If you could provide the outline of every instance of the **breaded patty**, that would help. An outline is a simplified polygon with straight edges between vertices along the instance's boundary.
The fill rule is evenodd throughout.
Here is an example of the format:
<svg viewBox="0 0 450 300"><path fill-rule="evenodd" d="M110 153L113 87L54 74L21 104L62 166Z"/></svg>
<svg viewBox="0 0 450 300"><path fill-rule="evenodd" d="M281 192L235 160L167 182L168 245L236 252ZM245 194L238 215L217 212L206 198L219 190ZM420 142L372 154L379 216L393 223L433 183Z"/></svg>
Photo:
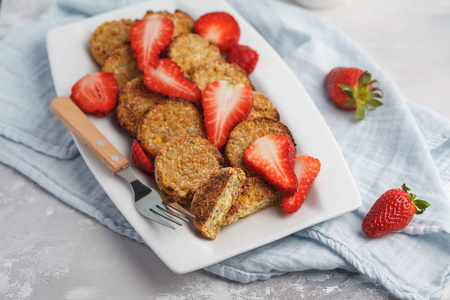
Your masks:
<svg viewBox="0 0 450 300"><path fill-rule="evenodd" d="M103 65L106 59L110 54L113 49L122 44L129 41L129 31L135 21L127 19L123 19L121 20L117 20L106 22L96 28L90 39L91 51L94 58L98 64Z"/></svg>
<svg viewBox="0 0 450 300"><path fill-rule="evenodd" d="M223 168L213 174L206 180L195 194L191 206L191 212L196 218L192 220L194 225L206 238L215 239L230 208L234 202L246 177L242 169L226 167L228 168Z"/></svg>
<svg viewBox="0 0 450 300"><path fill-rule="evenodd" d="M195 68L192 74L192 81L203 91L207 85L213 82L220 80L224 80L230 82L234 82L243 84L248 86L253 90L253 86L244 69L237 65L233 63L229 63L221 59L204 63Z"/></svg>
<svg viewBox="0 0 450 300"><path fill-rule="evenodd" d="M204 138L193 135L186 135L174 138L168 142L162 147L155 160L155 177L157 184L161 191L165 193L181 205L189 205L191 202L195 193L206 179L213 173L219 170L223 166L224 160L220 152L211 142Z"/></svg>
<svg viewBox="0 0 450 300"><path fill-rule="evenodd" d="M144 17L148 17L154 14L158 14L159 15L165 17L169 19L173 22L174 26L174 30L173 33L172 38L174 38L181 34L186 33L192 32L194 27L195 21L187 14L177 9L174 13L170 13L166 11L157 11L159 12L148 11Z"/></svg>
<svg viewBox="0 0 450 300"><path fill-rule="evenodd" d="M231 132L225 148L225 155L231 166L242 168L248 177L256 174L245 165L243 158L245 150L255 141L259 138L268 135L276 134L285 136L294 142L292 135L287 126L278 121L267 118L253 118L255 119L246 120L239 123Z"/></svg>
<svg viewBox="0 0 450 300"><path fill-rule="evenodd" d="M275 189L262 178L258 176L253 176L251 177L247 177L243 185L237 198L227 213L226 218L223 223L223 225L227 225L236 222L238 219L248 217L265 208L280 203L282 198L282 193Z"/></svg>
<svg viewBox="0 0 450 300"><path fill-rule="evenodd" d="M116 107L116 113L119 124L134 138L136 138L137 134L138 125L147 109L151 106L159 102L169 99L168 97L155 92L150 91L145 85L142 78L138 77L127 83L120 93L118 99L118 103Z"/></svg>
<svg viewBox="0 0 450 300"><path fill-rule="evenodd" d="M138 128L137 139L140 143L143 149L150 158L154 159L164 144L173 138L179 136L183 136L187 134L197 135L206 139L206 131L202 115L194 105L183 100L177 100L167 100L154 105L149 108L142 118Z"/></svg>
<svg viewBox="0 0 450 300"><path fill-rule="evenodd" d="M222 59L220 51L218 47L214 45L204 38L197 34L190 33L180 35L171 41L165 53L166 56L179 65L184 73L186 78L190 79L193 71L196 67L206 62Z"/></svg>
<svg viewBox="0 0 450 300"><path fill-rule="evenodd" d="M280 118L278 112L276 108L270 100L263 94L259 92L253 91L254 96L252 108L248 116L247 115L247 119L250 119L260 117L264 117L276 120L278 121Z"/></svg>
<svg viewBox="0 0 450 300"><path fill-rule="evenodd" d="M119 85L119 90L122 90L128 82L135 78L140 76L143 74L138 67L136 56L129 43L127 42L113 49L110 54L106 59L102 68L102 72L108 72L113 73L114 77Z"/></svg>

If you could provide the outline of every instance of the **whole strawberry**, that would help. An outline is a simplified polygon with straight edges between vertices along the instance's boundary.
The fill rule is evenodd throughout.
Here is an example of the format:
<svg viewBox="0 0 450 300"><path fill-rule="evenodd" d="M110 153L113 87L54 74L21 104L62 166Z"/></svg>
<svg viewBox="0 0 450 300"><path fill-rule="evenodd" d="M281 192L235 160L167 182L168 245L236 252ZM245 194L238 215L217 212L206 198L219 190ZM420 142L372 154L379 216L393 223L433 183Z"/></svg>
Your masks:
<svg viewBox="0 0 450 300"><path fill-rule="evenodd" d="M362 225L362 231L367 235L371 237L381 237L404 228L409 224L415 214L422 214L430 204L423 200L415 199L416 195L408 192L410 190L404 183L401 189L391 189L384 193L374 204L363 220Z"/></svg>
<svg viewBox="0 0 450 300"><path fill-rule="evenodd" d="M366 71L361 70L357 68L349 68L339 67L331 70L326 77L326 86L329 94L333 101L340 107L349 110L356 110L356 120L362 120L365 116L365 110L370 106L374 108L384 104L377 99L382 98L382 93L381 89L372 87L372 84L377 82L377 80L371 80L371 74Z"/></svg>

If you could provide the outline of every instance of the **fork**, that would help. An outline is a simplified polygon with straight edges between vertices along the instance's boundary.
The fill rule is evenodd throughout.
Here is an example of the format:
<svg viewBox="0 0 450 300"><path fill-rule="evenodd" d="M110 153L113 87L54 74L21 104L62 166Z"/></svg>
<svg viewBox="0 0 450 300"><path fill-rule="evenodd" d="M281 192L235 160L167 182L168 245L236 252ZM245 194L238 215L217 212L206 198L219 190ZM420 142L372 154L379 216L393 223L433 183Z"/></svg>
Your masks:
<svg viewBox="0 0 450 300"><path fill-rule="evenodd" d="M112 173L126 180L130 185L132 189L135 202L135 206L140 213L151 220L170 228L175 229L170 223L182 225L177 219L189 222L187 218L182 217L180 213L189 217L194 218L195 217L175 202L169 204L164 202L158 192L144 184L136 178L131 169L128 161L106 138L95 126L70 98L61 96L54 99L50 106L52 112L103 164Z"/></svg>

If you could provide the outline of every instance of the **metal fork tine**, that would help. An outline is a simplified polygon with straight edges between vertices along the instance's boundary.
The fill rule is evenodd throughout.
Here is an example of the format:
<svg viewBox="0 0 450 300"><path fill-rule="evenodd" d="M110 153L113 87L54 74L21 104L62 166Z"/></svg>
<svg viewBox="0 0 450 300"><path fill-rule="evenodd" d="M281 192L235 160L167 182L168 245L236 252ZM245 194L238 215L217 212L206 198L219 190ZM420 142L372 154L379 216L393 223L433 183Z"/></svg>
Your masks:
<svg viewBox="0 0 450 300"><path fill-rule="evenodd" d="M169 209L171 209L175 210L175 211L187 216L193 219L195 219L195 216L185 211L183 211L167 203L164 203L164 205L169 207Z"/></svg>
<svg viewBox="0 0 450 300"><path fill-rule="evenodd" d="M153 221L154 221L164 226L173 229L173 230L177 229L159 217L157 213L152 210L148 210L151 212L153 212L153 216L146 215L147 217Z"/></svg>
<svg viewBox="0 0 450 300"><path fill-rule="evenodd" d="M182 226L182 223L179 222L168 216L158 212L159 211L153 210L155 209L150 209L150 211L165 219L174 223L180 226ZM173 229L175 229L174 227Z"/></svg>
<svg viewBox="0 0 450 300"><path fill-rule="evenodd" d="M165 208L158 205L156 205L156 207L165 213L170 214L170 215L175 217L179 219L189 223L189 220Z"/></svg>

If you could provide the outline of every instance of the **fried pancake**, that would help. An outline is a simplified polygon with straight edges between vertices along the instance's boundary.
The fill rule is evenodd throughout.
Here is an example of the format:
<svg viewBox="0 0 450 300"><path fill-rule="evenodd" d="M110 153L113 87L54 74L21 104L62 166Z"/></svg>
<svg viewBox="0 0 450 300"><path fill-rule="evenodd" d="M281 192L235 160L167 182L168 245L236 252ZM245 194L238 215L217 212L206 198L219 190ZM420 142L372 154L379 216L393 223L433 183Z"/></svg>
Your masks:
<svg viewBox="0 0 450 300"><path fill-rule="evenodd" d="M174 13L170 13L166 11L157 11L159 12L148 11L144 17L148 17L154 14L158 14L159 15L165 17L169 19L173 22L174 26L174 30L173 33L172 38L174 38L181 34L186 33L192 32L194 27L195 21L187 14L177 9Z"/></svg>
<svg viewBox="0 0 450 300"><path fill-rule="evenodd" d="M124 128L134 139L137 135L138 126L146 110L151 106L159 102L169 99L168 97L151 91L146 87L141 76L128 82L120 93L118 99L118 103L116 107L116 115L120 126Z"/></svg>
<svg viewBox="0 0 450 300"><path fill-rule="evenodd" d="M238 219L250 216L263 209L280 203L282 199L282 194L275 189L262 178L258 176L253 176L251 177L247 177L242 187L238 196L231 207L228 211L225 219L222 225L227 225L236 222Z"/></svg>
<svg viewBox="0 0 450 300"><path fill-rule="evenodd" d="M245 70L236 64L227 62L221 59L219 60L212 61L201 64L193 70L192 77L192 81L203 91L207 85L213 82L220 80L224 80L230 82L241 83L253 89L252 84L245 71Z"/></svg>
<svg viewBox="0 0 450 300"><path fill-rule="evenodd" d="M174 138L163 145L155 160L155 177L158 188L181 205L190 205L195 193L203 183L213 173L221 169L223 165L224 160L218 149L211 142L204 138L193 135L187 135Z"/></svg>
<svg viewBox="0 0 450 300"><path fill-rule="evenodd" d="M91 51L93 56L95 60L98 64L103 65L106 59L110 54L113 49L122 44L129 41L129 31L135 21L127 19L123 19L121 20L117 20L106 22L96 28L90 39Z"/></svg>
<svg viewBox="0 0 450 300"><path fill-rule="evenodd" d="M259 138L268 135L276 134L285 136L294 142L292 135L287 126L278 121L267 118L256 118L243 121L236 126L231 132L225 148L225 155L231 166L238 167L242 169L246 174L247 176L251 176L255 175L255 172L251 171L245 164L243 159L245 150L255 141Z"/></svg>
<svg viewBox="0 0 450 300"><path fill-rule="evenodd" d="M179 65L184 73L186 78L190 79L193 71L198 66L206 62L215 60L222 59L219 48L211 43L209 41L197 34L191 33L186 33L178 36L170 42L165 53L166 56Z"/></svg>
<svg viewBox="0 0 450 300"><path fill-rule="evenodd" d="M119 85L119 90L122 90L128 82L137 77L142 76L142 73L138 67L136 57L134 52L131 47L129 43L125 43L113 49L110 54L106 59L102 68L102 72L108 72L113 73L114 77Z"/></svg>
<svg viewBox="0 0 450 300"><path fill-rule="evenodd" d="M247 119L250 119L260 117L264 117L272 119L279 121L280 118L277 110L271 101L263 94L259 92L253 91L254 96L252 108L248 116L247 115Z"/></svg>
<svg viewBox="0 0 450 300"><path fill-rule="evenodd" d="M165 100L150 107L146 112L142 118L138 128L137 139L140 143L143 149L150 158L154 159L164 144L173 138L179 136L183 136L187 134L197 135L206 139L206 131L203 118L199 111L193 104L183 100Z"/></svg>
<svg viewBox="0 0 450 300"><path fill-rule="evenodd" d="M206 238L215 239L229 210L239 193L240 189L244 182L246 177L242 169L226 167L228 168L223 168L211 175L208 180L205 181L194 196L191 206L191 212L196 218L192 220L194 225Z"/></svg>

